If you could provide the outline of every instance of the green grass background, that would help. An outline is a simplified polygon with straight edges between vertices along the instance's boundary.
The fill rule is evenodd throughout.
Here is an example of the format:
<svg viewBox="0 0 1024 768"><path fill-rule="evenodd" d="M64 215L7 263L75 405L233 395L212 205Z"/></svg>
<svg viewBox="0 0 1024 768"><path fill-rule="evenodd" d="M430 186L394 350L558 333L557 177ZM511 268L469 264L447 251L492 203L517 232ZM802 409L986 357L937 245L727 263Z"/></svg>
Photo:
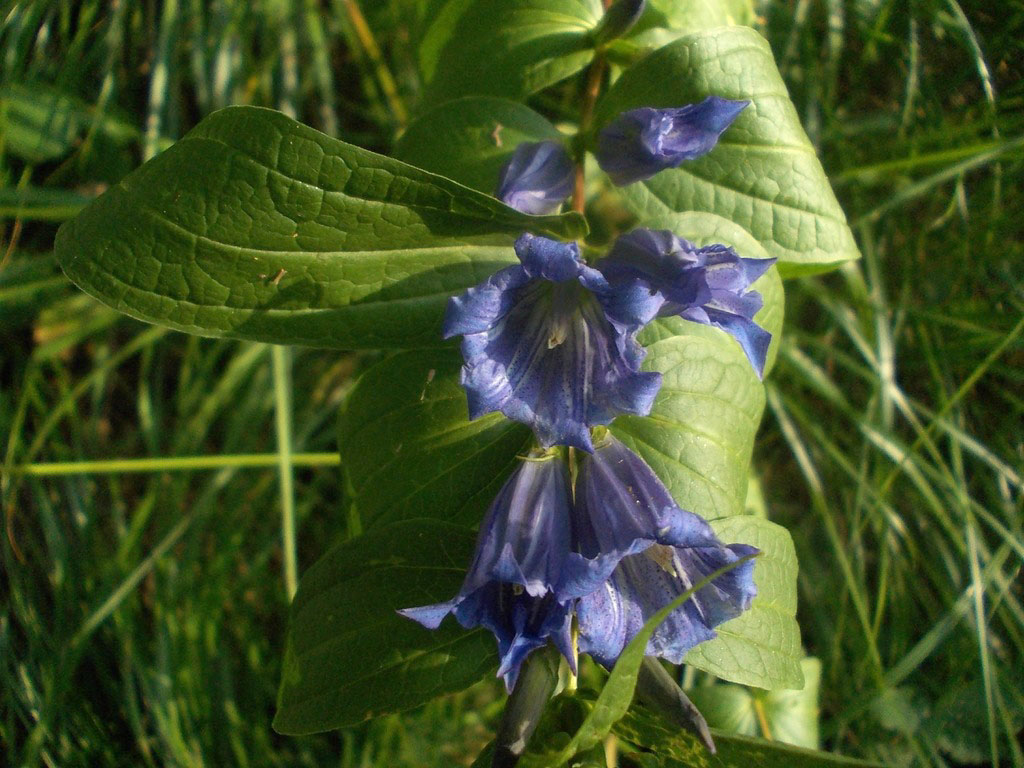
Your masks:
<svg viewBox="0 0 1024 768"><path fill-rule="evenodd" d="M0 596L0 763L33 766L235 765L466 766L488 738L502 704L493 680L405 715L318 737L283 738L270 731L293 577L350 530L337 469L332 463L335 413L355 375L372 357L189 337L130 321L78 292L61 276L50 253L57 224L214 109L233 102L275 106L346 140L384 152L417 103L416 47L435 1L413 0L258 0L246 4L194 0L40 0L5 4L0 12L0 422L3 585ZM824 747L901 766L1024 765L1019 739L1024 715L1024 622L1022 488L1024 469L1024 66L1024 3L943 0L792 0L758 4L759 21L858 237L865 258L831 275L789 283L786 330L754 461L767 515L793 531L801 565L799 614L807 653L822 659L821 734ZM139 466L119 461L145 457L200 457Z"/></svg>

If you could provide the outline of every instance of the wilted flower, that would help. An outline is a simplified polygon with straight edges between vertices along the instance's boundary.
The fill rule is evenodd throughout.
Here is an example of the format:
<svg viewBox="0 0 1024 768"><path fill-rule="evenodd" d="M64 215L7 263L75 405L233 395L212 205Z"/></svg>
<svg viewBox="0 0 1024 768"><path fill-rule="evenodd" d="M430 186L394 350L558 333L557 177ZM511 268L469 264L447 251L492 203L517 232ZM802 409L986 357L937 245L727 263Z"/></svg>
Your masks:
<svg viewBox="0 0 1024 768"><path fill-rule="evenodd" d="M736 338L758 375L762 376L771 335L752 320L763 304L759 292L749 290L749 286L775 263L775 259L743 259L732 248L718 244L699 247L669 231L638 229L618 238L607 257L598 262L597 267L608 281L614 292L634 292L643 285L650 295L647 304L633 303L658 316L678 315L688 320L720 328Z"/></svg>
<svg viewBox="0 0 1024 768"><path fill-rule="evenodd" d="M598 137L596 155L601 168L609 175L614 183L621 186L646 179L665 169L678 167L683 162L706 154L715 146L719 137L750 101L736 101L710 96L701 102L676 108L658 109L647 107L631 110L621 114L601 131Z"/></svg>
<svg viewBox="0 0 1024 768"><path fill-rule="evenodd" d="M576 593L563 595L559 588L564 580L579 581L568 572L579 565L570 561L570 517L571 497L567 462L555 455L529 457L517 467L492 504L480 528L474 559L459 593L448 602L398 611L431 629L437 628L445 616L452 613L465 628L484 626L496 635L501 661L498 673L511 691L523 662L530 652L550 640L574 664L570 638L571 602Z"/></svg>
<svg viewBox="0 0 1024 768"><path fill-rule="evenodd" d="M630 318L650 313L637 307L652 300L651 292L628 289L613 293L602 273L581 262L578 246L524 233L514 245L521 264L500 270L482 283L450 300L443 328L445 338L463 334L462 351L465 362L461 379L467 392L471 419L495 410L532 427L542 445L564 444L591 451L590 426L608 424L619 413L647 414L660 385L660 374L638 371L645 352L633 337L640 326Z"/></svg>
<svg viewBox="0 0 1024 768"><path fill-rule="evenodd" d="M647 464L610 434L596 445L594 454L583 458L577 483L573 523L575 544L582 559L590 565L589 580L601 575L604 583L578 600L579 651L588 653L605 666L611 666L648 619L705 577L757 549L741 544L723 545L703 518L680 508ZM715 636L714 627L748 609L756 593L752 561L746 561L707 584L675 611L655 630L646 652L678 664L691 648Z"/></svg>
<svg viewBox="0 0 1024 768"><path fill-rule="evenodd" d="M540 142L519 144L501 171L495 196L510 206L524 213L537 215L555 213L572 192L574 181L574 165L563 145L559 142L549 140Z"/></svg>

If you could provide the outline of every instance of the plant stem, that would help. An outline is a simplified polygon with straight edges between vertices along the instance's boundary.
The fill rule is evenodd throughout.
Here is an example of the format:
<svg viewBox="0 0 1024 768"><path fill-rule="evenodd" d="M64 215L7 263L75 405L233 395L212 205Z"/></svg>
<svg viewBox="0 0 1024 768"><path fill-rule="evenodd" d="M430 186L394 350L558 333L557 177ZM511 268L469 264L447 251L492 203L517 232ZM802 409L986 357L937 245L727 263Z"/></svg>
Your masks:
<svg viewBox="0 0 1024 768"><path fill-rule="evenodd" d="M178 0L166 0L163 4L157 44L156 58L153 65L148 98L148 105L143 144L143 160L148 160L157 155L159 139L164 129L164 118L171 81L170 74L179 19L179 7Z"/></svg>
<svg viewBox="0 0 1024 768"><path fill-rule="evenodd" d="M295 24L294 12L290 2L282 2L280 11L278 36L280 48L281 88L278 109L294 119L298 118L298 95L299 85L298 62L298 45Z"/></svg>
<svg viewBox="0 0 1024 768"><path fill-rule="evenodd" d="M578 649L579 643L579 629L577 617L573 617L571 631L571 647L573 659L573 665L578 669L574 674L570 667L568 680L566 686L567 692L576 692L578 685L579 653Z"/></svg>
<svg viewBox="0 0 1024 768"><path fill-rule="evenodd" d="M395 81L382 55L381 51L363 14L357 0L341 0L343 4L356 35L366 54L373 64L377 79L393 116L399 127L404 127L408 121L408 113L399 95Z"/></svg>
<svg viewBox="0 0 1024 768"><path fill-rule="evenodd" d="M759 697L755 696L753 699L753 706L763 738L770 741L773 740L772 732L768 721L767 714L763 700Z"/></svg>
<svg viewBox="0 0 1024 768"><path fill-rule="evenodd" d="M136 459L108 459L66 462L44 462L16 465L9 468L9 474L39 477L103 474L151 473L177 471L204 471L228 468L266 468L279 466L280 454L269 454L237 454L206 456L158 457ZM290 454L290 466L297 467L339 466L340 456L333 452Z"/></svg>
<svg viewBox="0 0 1024 768"><path fill-rule="evenodd" d="M297 559L295 533L295 509L291 458L292 438L290 380L290 348L275 344L272 348L272 358L275 404L275 420L278 449L277 455L282 511L282 538L285 588L289 599L293 597L297 589Z"/></svg>
<svg viewBox="0 0 1024 768"><path fill-rule="evenodd" d="M579 135L581 139L577 151L575 179L572 203L573 210L583 214L585 205L585 173L584 169L585 153L584 145L592 127L595 104L600 92L600 88L606 64L606 59L603 51L599 49L589 68L582 103Z"/></svg>

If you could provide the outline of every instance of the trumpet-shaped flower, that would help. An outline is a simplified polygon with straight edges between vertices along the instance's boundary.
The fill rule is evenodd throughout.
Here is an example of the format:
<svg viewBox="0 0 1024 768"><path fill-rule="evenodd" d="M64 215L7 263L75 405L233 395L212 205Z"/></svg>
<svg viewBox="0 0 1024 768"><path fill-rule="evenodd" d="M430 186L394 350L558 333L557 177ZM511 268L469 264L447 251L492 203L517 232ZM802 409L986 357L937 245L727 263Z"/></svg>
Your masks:
<svg viewBox="0 0 1024 768"><path fill-rule="evenodd" d="M589 565L587 592L578 600L579 651L588 653L605 666L611 666L648 619L687 590L717 570L757 550L742 544L724 545L704 520L676 505L666 488L643 460L610 435L598 444L592 456L584 457L577 483L573 522L575 546L582 560ZM691 648L715 636L714 627L748 609L756 593L751 560L716 578L679 607L654 631L646 652L678 664ZM603 579L597 589L590 589L595 578Z"/></svg>
<svg viewBox="0 0 1024 768"><path fill-rule="evenodd" d="M574 165L561 142L548 140L540 142L519 144L502 169L495 195L509 206L527 214L548 214L556 212L572 192L574 180Z"/></svg>
<svg viewBox="0 0 1024 768"><path fill-rule="evenodd" d="M660 109L645 107L624 112L605 127L598 136L596 155L600 166L611 178L614 183L621 186L646 179L665 169L677 167L684 162L708 153L716 144L720 136L733 122L750 101L736 101L710 96L701 102L676 108Z"/></svg>
<svg viewBox="0 0 1024 768"><path fill-rule="evenodd" d="M589 427L609 423L619 413L646 415L660 386L660 374L639 372L644 351L634 338L642 324L636 318L654 316L644 305L660 302L651 292L630 286L614 292L602 274L581 261L578 246L524 233L514 244L521 265L507 267L449 302L443 329L445 338L462 335L463 368L461 380L467 392L471 419L495 410L531 426L543 446L562 444L592 450Z"/></svg>
<svg viewBox="0 0 1024 768"><path fill-rule="evenodd" d="M459 593L449 601L433 605L404 609L398 612L434 630L450 612L466 629L482 625L496 634L501 660L498 673L511 691L523 662L531 651L551 641L573 662L570 637L571 605L575 593L563 594L560 586L566 581L579 582L569 572L581 566L570 557L570 517L571 497L567 462L555 455L529 457L516 468L495 499L481 524L474 558Z"/></svg>
<svg viewBox="0 0 1024 768"><path fill-rule="evenodd" d="M598 262L597 267L608 281L613 292L637 291L640 286L647 290L649 301L642 305L646 311L662 316L678 315L688 320L720 328L737 340L758 375L762 376L771 335L754 322L753 317L763 306L759 292L749 290L750 285L775 263L775 259L752 259L740 257L733 248L718 244L699 247L669 231L638 229L618 238L607 257Z"/></svg>

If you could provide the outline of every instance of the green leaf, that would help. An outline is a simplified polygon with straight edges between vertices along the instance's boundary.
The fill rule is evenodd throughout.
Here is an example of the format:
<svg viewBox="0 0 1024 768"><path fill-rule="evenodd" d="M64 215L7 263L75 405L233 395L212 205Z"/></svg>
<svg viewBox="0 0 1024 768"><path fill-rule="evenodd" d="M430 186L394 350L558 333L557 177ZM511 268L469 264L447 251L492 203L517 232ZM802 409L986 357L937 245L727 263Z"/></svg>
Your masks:
<svg viewBox="0 0 1024 768"><path fill-rule="evenodd" d="M535 217L522 214L492 198L441 177L326 136L273 110L234 106L210 115L182 140L128 176L59 230L55 250L65 273L84 290L126 314L191 333L340 348L413 347L440 343L439 325L448 296L478 282L516 259L510 243L524 230L569 238L582 235L586 225L578 215Z"/></svg>
<svg viewBox="0 0 1024 768"><path fill-rule="evenodd" d="M987 706L984 680L976 673L969 678L947 685L945 693L939 699L926 705L930 712L924 718L920 691L915 702L903 689L888 689L897 696L902 692L917 721L907 732L913 733L920 725L920 736L936 745L939 750L949 755L958 763L970 765L989 762L990 749ZM1024 669L995 665L994 669L996 690L1007 692L1000 696L1000 712L1003 726L997 730L998 748L1001 754L1014 754L1008 740L1024 728ZM871 707L878 718L880 708L879 702ZM882 721L886 728L892 728L892 720Z"/></svg>
<svg viewBox="0 0 1024 768"><path fill-rule="evenodd" d="M69 152L82 127L82 122L71 98L58 91L39 85L8 84L0 88L0 138L6 151L33 163L56 159Z"/></svg>
<svg viewBox="0 0 1024 768"><path fill-rule="evenodd" d="M41 221L63 221L74 217L93 199L70 190L46 187L0 188L0 219L4 218Z"/></svg>
<svg viewBox="0 0 1024 768"><path fill-rule="evenodd" d="M494 638L484 629L466 631L450 619L433 632L396 613L396 609L445 601L458 592L474 547L475 535L467 529L437 521L409 521L387 526L334 547L302 577L292 608L274 728L281 733L299 735L347 726L378 715L412 708L443 694L461 690L497 668Z"/></svg>
<svg viewBox="0 0 1024 768"><path fill-rule="evenodd" d="M50 254L11 259L0 271L0 332L11 331L34 318L37 312L49 304L61 294L70 291L70 286Z"/></svg>
<svg viewBox="0 0 1024 768"><path fill-rule="evenodd" d="M728 684L719 684L697 687L686 691L687 696L700 711L709 726L733 734L749 736L757 736L761 734L759 726L754 696L750 689L738 685Z"/></svg>
<svg viewBox="0 0 1024 768"><path fill-rule="evenodd" d="M747 476L754 438L764 406L764 389L736 341L720 330L674 318L669 322L662 321L648 328L640 339L648 344L644 370L659 370L663 376L662 386L649 416L621 416L612 423L610 430L650 465L680 506L710 520L742 513L747 487Z"/></svg>
<svg viewBox="0 0 1024 768"><path fill-rule="evenodd" d="M797 560L792 538L786 529L765 519L740 514L726 519L712 520L711 525L718 537L725 543L741 543L758 547L762 553L754 566L754 579L758 592L749 610L716 628L717 637L693 648L684 659L686 663L728 681L768 689L801 689L804 685L799 627L796 621L797 594L796 590Z"/></svg>
<svg viewBox="0 0 1024 768"><path fill-rule="evenodd" d="M562 136L546 118L523 104L502 98L476 96L457 99L442 104L428 111L411 124L394 147L394 157L423 169L442 175L487 194L494 194L501 168L520 143L547 140L562 140Z"/></svg>
<svg viewBox="0 0 1024 768"><path fill-rule="evenodd" d="M751 0L684 0L649 0L650 4L649 13L660 15L664 20L663 25L676 30L694 31L722 26L749 25L754 22L755 15Z"/></svg>
<svg viewBox="0 0 1024 768"><path fill-rule="evenodd" d="M763 519L744 515L751 452L764 405L764 389L736 341L718 329L674 318L653 323L640 338L648 345L644 369L662 372L662 387L648 417L621 416L612 423L611 431L645 459L681 506L709 520L724 542L749 544L761 548L764 554L753 570L759 593L749 611L718 628L718 637L691 650L685 661L734 682L769 688L802 686L800 634L795 620L797 564L791 538L786 530ZM666 227L700 243L725 242L754 257L764 254L747 233L715 216L697 213L651 219L654 227ZM773 269L754 286L762 290L766 304L756 319L776 335L781 332L783 296L779 279Z"/></svg>
<svg viewBox="0 0 1024 768"><path fill-rule="evenodd" d="M651 50L662 47L684 36L701 30L724 26L750 25L754 23L755 14L750 0L688 0L684 3L677 0L649 0L644 14L626 39L614 42L612 46L622 51L633 51L644 48Z"/></svg>
<svg viewBox="0 0 1024 768"><path fill-rule="evenodd" d="M418 59L423 80L428 83L432 81L440 58L445 48L450 41L461 18L477 0L432 0L435 7L428 10L428 18L432 19L419 46Z"/></svg>
<svg viewBox="0 0 1024 768"><path fill-rule="evenodd" d="M430 104L468 95L489 95L520 99L581 71L594 57L589 33L597 26L603 12L600 0L476 0L464 8L461 3L448 5L442 27L436 27L429 32L429 53L420 55L426 72L434 65L425 99Z"/></svg>
<svg viewBox="0 0 1024 768"><path fill-rule="evenodd" d="M662 108L697 102L709 95L752 101L709 155L620 189L627 204L646 225L647 218L688 210L712 212L737 223L760 241L769 255L777 257L783 277L824 271L860 256L853 236L813 148L805 134L776 67L768 43L752 29L736 26L692 34L655 52L626 71L599 103L597 123L599 128L624 111L644 106Z"/></svg>
<svg viewBox="0 0 1024 768"><path fill-rule="evenodd" d="M0 86L0 141L6 151L33 163L51 161L66 155L76 147L80 136L87 131L91 139L99 135L119 145L139 138L140 133L130 120L97 109L66 92L42 82L25 83L10 83Z"/></svg>
<svg viewBox="0 0 1024 768"><path fill-rule="evenodd" d="M750 736L761 736L785 743L812 749L819 749L818 716L818 705L821 664L816 658L805 658L801 662L805 683L803 689L784 689L772 691L754 690L735 685L721 685L701 686L688 691L689 697L701 711L710 726L736 734Z"/></svg>
<svg viewBox="0 0 1024 768"><path fill-rule="evenodd" d="M821 663L818 659L809 657L801 660L804 685L802 689L784 689L766 692L762 698L767 722L774 740L811 749L820 749L819 726L819 694L821 675Z"/></svg>
<svg viewBox="0 0 1024 768"><path fill-rule="evenodd" d="M475 527L516 463L516 456L525 452L533 441L531 430L496 413L469 422L466 395L458 380L462 358L456 350L419 350L399 353L374 366L362 376L347 401L339 422L339 447L349 492L364 527L410 518L441 518Z"/></svg>
<svg viewBox="0 0 1024 768"><path fill-rule="evenodd" d="M622 746L622 753L646 768L688 768L695 765L704 768L883 768L878 764L765 740L713 731L718 754L710 755L696 737L669 724L656 715L644 709L635 708L615 726L614 732L622 738L642 748L642 753L632 753L627 744Z"/></svg>

